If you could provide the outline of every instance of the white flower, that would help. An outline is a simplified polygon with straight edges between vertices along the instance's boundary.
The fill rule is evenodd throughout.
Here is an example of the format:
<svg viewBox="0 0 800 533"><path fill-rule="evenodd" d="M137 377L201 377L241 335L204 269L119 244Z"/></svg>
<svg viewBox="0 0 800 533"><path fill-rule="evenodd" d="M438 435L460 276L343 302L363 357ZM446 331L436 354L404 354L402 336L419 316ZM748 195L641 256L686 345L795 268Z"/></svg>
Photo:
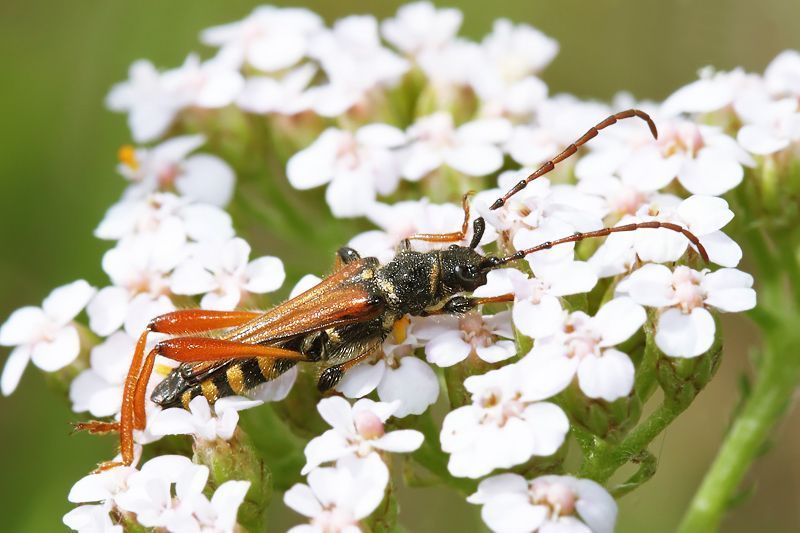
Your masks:
<svg viewBox="0 0 800 533"><path fill-rule="evenodd" d="M345 399L335 396L321 399L317 406L322 417L332 428L309 442L305 449L307 463L302 472L306 474L321 464L352 455L366 457L378 450L397 453L414 451L422 444L423 435L415 430L401 430L385 432L384 423L399 407L399 402L387 403L377 402L367 399L361 399L351 406Z"/></svg>
<svg viewBox="0 0 800 533"><path fill-rule="evenodd" d="M520 164L527 166L537 166L553 157L576 140L577 136L590 126L595 124L608 116L612 110L607 105L596 102L580 100L571 95L561 94L546 99L548 89L545 87L528 94L537 101L535 119L532 123L519 125L515 127L511 137L505 148L511 157ZM615 130L611 129L592 141L592 146L604 142L605 136ZM569 160L561 165L570 166Z"/></svg>
<svg viewBox="0 0 800 533"><path fill-rule="evenodd" d="M285 274L282 262L276 257L267 256L248 261L251 249L247 242L240 238L235 238L223 243L199 243L193 246L192 257L178 266L172 274L170 288L176 294L196 294L205 293L201 301L201 307L208 309L230 310L235 308L247 293L261 294L277 290L283 284Z"/></svg>
<svg viewBox="0 0 800 533"><path fill-rule="evenodd" d="M194 503L194 514L202 533L232 533L237 530L236 520L239 506L243 503L250 486L250 481L229 480L219 485L212 496L210 502L202 493L197 496Z"/></svg>
<svg viewBox="0 0 800 533"><path fill-rule="evenodd" d="M260 70L268 72L278 71L294 66L307 54L311 36L321 30L323 26L321 18L310 10L299 8L281 8L270 6L259 6L243 20L207 29L202 32L201 39L205 44L221 47L218 58L236 68L246 63Z"/></svg>
<svg viewBox="0 0 800 533"><path fill-rule="evenodd" d="M377 257L381 263L386 264L395 257L398 247L404 239L418 233L447 233L455 231L460 228L463 221L463 209L453 204L431 204L425 199L415 201L403 201L392 204L375 203L366 208L366 217L381 230L370 230L355 236L350 240L349 245L360 252L362 256ZM441 248L441 244L414 240L410 245L415 251L426 251ZM487 227L483 242L489 242L495 238L493 228Z"/></svg>
<svg viewBox="0 0 800 533"><path fill-rule="evenodd" d="M100 504L98 505L82 505L68 512L63 518L64 525L80 533L123 533L123 527L120 525L114 525L109 515L110 505L106 504Z"/></svg>
<svg viewBox="0 0 800 533"><path fill-rule="evenodd" d="M796 50L785 50L776 56L766 69L764 75L764 81L769 91L774 95L780 97L785 96L800 97L800 53Z"/></svg>
<svg viewBox="0 0 800 533"><path fill-rule="evenodd" d="M659 131L658 140L653 139L647 129L636 123L628 123L614 130L617 143L594 143L592 154L582 159L575 171L581 179L589 179L596 176L606 176L616 173L624 182L642 191L654 191L667 186L675 177L685 189L694 194L720 195L734 188L742 181L744 174L743 166L753 166L755 161L730 137L715 127L702 125L683 119L662 119L655 118Z"/></svg>
<svg viewBox="0 0 800 533"><path fill-rule="evenodd" d="M169 298L169 272L187 255L186 238L182 225L174 219L163 224L157 233L135 235L124 239L103 255L102 266L114 285L100 290L87 307L90 328L99 335L108 335L124 325L127 332L134 337L139 334L150 319L159 314L171 311L174 307Z"/></svg>
<svg viewBox="0 0 800 533"><path fill-rule="evenodd" d="M686 228L700 239L711 261L723 266L735 267L743 255L738 244L720 230L734 217L725 200L717 197L695 195L683 200L674 196L658 194L653 196L650 203L642 206L635 216L624 216L617 225L654 220L673 223ZM642 229L632 232L611 234L588 262L594 266L601 278L627 272L632 263L631 249L642 261L663 263L676 261L681 258L689 246L689 241L682 234L666 229Z"/></svg>
<svg viewBox="0 0 800 533"><path fill-rule="evenodd" d="M581 311L561 314L562 326L552 335L537 339L528 357L541 358L545 361L554 358L563 363L557 366L564 374L563 379L568 381L577 375L579 385L584 394L591 398L599 398L610 402L628 395L632 389L634 378L634 365L627 355L613 347L631 337L646 322L646 311L628 297L614 299L603 305L593 318Z"/></svg>
<svg viewBox="0 0 800 533"><path fill-rule="evenodd" d="M107 96L106 104L110 109L120 112L129 112L128 121L129 127L136 142L147 142L161 137L170 126L183 105L180 96L175 94L164 83L161 75L151 62L144 60L140 60L133 63L129 70L129 80L115 85Z"/></svg>
<svg viewBox="0 0 800 533"><path fill-rule="evenodd" d="M315 98L314 107L319 114L325 116L338 116L363 101L367 91L379 87L395 85L410 66L406 61L381 45L379 37L377 21L371 16L350 16L337 21L331 30L325 30L316 35L311 44L310 56L318 60L329 80L328 84L313 88L311 92Z"/></svg>
<svg viewBox="0 0 800 533"><path fill-rule="evenodd" d="M446 112L439 112L419 119L406 132L411 143L403 168L403 176L410 181L417 181L442 166L446 165L464 174L471 176L481 176L490 174L498 170L503 164L503 151L497 147L509 138L511 131L511 125L506 119L482 119L468 122L456 128L451 114Z"/></svg>
<svg viewBox="0 0 800 533"><path fill-rule="evenodd" d="M628 293L634 300L644 305L661 308L655 339L657 345L666 355L678 357L694 357L706 352L713 344L716 329L713 317L707 308L711 307L724 312L739 312L751 309L756 305L756 292L752 289L753 277L733 268L725 268L712 272L705 270L699 272L680 265L673 271L663 265L648 264L635 271L618 287L619 291Z"/></svg>
<svg viewBox="0 0 800 533"><path fill-rule="evenodd" d="M192 106L202 108L221 108L233 103L244 85L244 79L237 67L232 66L224 61L213 59L201 62L197 54L190 54L180 67L166 71L163 75L163 83L169 88L172 93L179 95L184 107Z"/></svg>
<svg viewBox="0 0 800 533"><path fill-rule="evenodd" d="M317 72L317 68L311 64L305 64L287 73L280 80L272 77L260 76L251 77L246 80L245 86L237 100L237 105L247 111L260 114L275 113L286 115L294 115L310 109L312 104L312 97L305 91Z"/></svg>
<svg viewBox="0 0 800 533"><path fill-rule="evenodd" d="M419 66L425 74L431 87L437 96L445 102L450 102L458 98L460 92L469 87L476 65L480 64L483 59L482 50L478 44L462 39L454 39L441 47L425 50L416 58Z"/></svg>
<svg viewBox="0 0 800 533"><path fill-rule="evenodd" d="M209 471L206 466L193 464L187 457L175 455L165 455L153 458L127 478L127 489L114 497L116 505L124 511L135 513L137 522L146 527L162 527L172 531L196 522L193 515L195 501L200 496L208 478Z"/></svg>
<svg viewBox="0 0 800 533"><path fill-rule="evenodd" d="M80 339L78 331L72 323L73 319L81 312L97 290L83 280L79 280L55 289L43 300L42 307L27 306L14 311L0 328L0 346L15 346L6 362L0 380L0 389L4 395L8 396L15 390L29 361L46 372L53 372L71 364L80 353Z"/></svg>
<svg viewBox="0 0 800 533"><path fill-rule="evenodd" d="M213 416L207 399L203 395L191 399L188 411L182 408L169 408L155 414L148 422L148 430L155 435L166 435L193 434L197 439L208 440L220 439L229 440L233 435L239 420L238 411L261 405L263 401L251 400L237 396L220 398L215 404Z"/></svg>
<svg viewBox="0 0 800 533"><path fill-rule="evenodd" d="M514 356L516 352L511 324L511 311L505 311L492 315L482 315L474 310L461 316L437 316L420 323L415 329L416 336L426 340L425 353L428 361L441 367L450 367L472 356L493 364Z"/></svg>
<svg viewBox="0 0 800 533"><path fill-rule="evenodd" d="M376 454L372 454L362 459L349 457L339 461L335 467L317 468L308 474L308 485L296 484L285 493L284 498L286 505L303 515L311 519L310 525L296 526L288 531L295 533L356 533L362 531L357 523L372 513L384 498L384 491L389 479L388 469Z"/></svg>
<svg viewBox="0 0 800 533"><path fill-rule="evenodd" d="M547 178L537 179L510 199L501 209L492 212L487 208L494 200L530 173L529 168L518 171L503 172L498 179L499 188L481 192L476 195L474 205L488 223L512 241L515 249L520 250L575 233L593 231L603 227L602 218L606 215L607 207L601 198L580 192L572 185L551 185ZM525 257L535 271L539 268L548 268L563 261L574 259L574 245L565 244Z"/></svg>
<svg viewBox="0 0 800 533"><path fill-rule="evenodd" d="M474 67L471 83L476 92L482 100L488 114L499 114L505 111L515 114L527 114L533 111L541 98L530 99L531 94L542 96L542 88L546 92L546 87L534 76L548 65L558 52L558 43L532 27L523 24L515 25L505 18L494 22L492 33L487 36L482 42L483 61Z"/></svg>
<svg viewBox="0 0 800 533"><path fill-rule="evenodd" d="M396 17L385 20L381 25L381 31L385 39L401 51L410 56L416 56L424 51L440 48L455 38L461 24L463 16L459 9L449 8L437 9L432 3L424 1L403 5L398 9Z"/></svg>
<svg viewBox="0 0 800 533"><path fill-rule="evenodd" d="M70 396L73 411L78 412L89 411L94 417L104 417L116 415L120 409L124 382L131 363L136 343L135 339L123 331L117 331L92 349L90 357L90 368L83 371L70 383Z"/></svg>
<svg viewBox="0 0 800 533"><path fill-rule="evenodd" d="M526 462L533 456L550 456L560 448L569 429L569 421L561 408L552 403L539 401L559 393L568 384L559 368L563 363L557 360L549 361L544 366L528 357L528 361L513 364L480 376L471 376L464 381L464 386L472 395L472 404L457 408L445 417L440 436L443 451L450 454L448 469L455 476L475 478L482 477L497 468L507 468Z"/></svg>
<svg viewBox="0 0 800 533"><path fill-rule="evenodd" d="M389 403L400 402L392 416L401 418L411 414L420 415L431 405L435 403L439 395L439 382L435 373L428 364L414 356L414 351L425 344L416 338L415 329L418 320L413 320L406 328L404 340L397 339L391 334L384 342L378 356L378 360L369 364L361 364L347 372L335 389L349 398L361 398L376 389L380 401Z"/></svg>
<svg viewBox="0 0 800 533"><path fill-rule="evenodd" d="M231 215L214 205L194 203L170 193L153 193L142 199L120 201L109 208L94 234L100 239L118 240L137 234L158 234L163 230L174 233L175 227L189 238L196 241L229 239L234 236Z"/></svg>
<svg viewBox="0 0 800 533"><path fill-rule="evenodd" d="M536 277L530 278L517 269L506 268L489 272L486 285L479 288L472 294L477 297L488 297L514 293L514 304L512 310L512 316L515 326L522 334L534 338L542 337L554 332L562 323L562 308L559 297L591 291L597 281L597 277L590 265L584 262L566 261L553 268L539 268Z"/></svg>
<svg viewBox="0 0 800 533"><path fill-rule="evenodd" d="M789 97L778 100L773 100L764 92L757 92L753 91L738 100L735 107L738 114L745 123L738 132L737 139L742 147L752 153L759 155L768 155L786 148L794 143L800 142L800 104L797 97Z"/></svg>
<svg viewBox="0 0 800 533"><path fill-rule="evenodd" d="M391 150L405 144L405 135L400 130L385 124L372 124L360 128L355 134L334 128L326 129L315 142L289 159L287 166L287 176L291 185L298 189L308 189L329 183L325 199L336 217L351 217L363 215L370 204L374 203L377 194L388 195L396 190L400 175L400 163L397 152Z"/></svg>
<svg viewBox="0 0 800 533"><path fill-rule="evenodd" d="M746 73L741 67L729 72L717 72L710 68L703 68L699 74L701 78L678 89L663 102L660 110L667 116L673 116L683 113L709 113L726 108L734 104L741 94L763 86L763 81L759 76Z"/></svg>
<svg viewBox="0 0 800 533"><path fill-rule="evenodd" d="M483 505L481 516L485 522L495 533L526 533L534 531L568 533L613 533L617 514L617 505L612 496L600 485L592 480L575 478L571 476L541 476L530 481L525 480L522 476L508 473L490 477L481 482L476 493L467 498L470 503Z"/></svg>
<svg viewBox="0 0 800 533"><path fill-rule="evenodd" d="M171 138L152 148L134 148L127 146L120 150L120 164L117 170L133 184L126 193L126 198L131 199L144 197L157 190L174 189L181 195L191 200L218 206L227 205L232 197L235 177L232 169L219 157L208 154L199 154L189 155L205 143L205 138L201 135L188 135Z"/></svg>

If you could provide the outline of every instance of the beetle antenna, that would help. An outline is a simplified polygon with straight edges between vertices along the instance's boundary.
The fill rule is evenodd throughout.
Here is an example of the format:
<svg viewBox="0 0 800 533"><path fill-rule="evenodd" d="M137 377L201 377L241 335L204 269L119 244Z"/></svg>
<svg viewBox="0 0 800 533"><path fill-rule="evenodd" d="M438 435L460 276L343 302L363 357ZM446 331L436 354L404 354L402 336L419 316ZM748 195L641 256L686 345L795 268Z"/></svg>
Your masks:
<svg viewBox="0 0 800 533"><path fill-rule="evenodd" d="M658 135L657 129L654 122L648 114L640 110L634 109L628 109L608 117L591 128L582 136L566 148L552 160L548 161L527 177L516 184L504 195L498 199L490 206L490 210L494 210L503 206L509 198L526 187L528 183L548 173L554 169L557 164L575 154L579 148L593 138L598 135L599 131L624 119L636 117L644 120L647 124L653 137L657 139Z"/></svg>
<svg viewBox="0 0 800 533"><path fill-rule="evenodd" d="M484 234L486 225L483 217L477 217L473 222L473 236L471 241L468 247L474 250L479 244Z"/></svg>
<svg viewBox="0 0 800 533"><path fill-rule="evenodd" d="M570 236L551 241L548 241L531 248L521 250L511 255L501 258L488 257L481 266L487 270L525 257L530 254L540 251L549 249L557 245L572 242L578 242L590 238L604 237L614 233L635 231L641 229L653 229L664 228L682 234L693 244L704 261L709 263L709 258L706 250L697 237L687 229L679 225L667 222L650 221L646 222L634 223L582 233L578 232Z"/></svg>

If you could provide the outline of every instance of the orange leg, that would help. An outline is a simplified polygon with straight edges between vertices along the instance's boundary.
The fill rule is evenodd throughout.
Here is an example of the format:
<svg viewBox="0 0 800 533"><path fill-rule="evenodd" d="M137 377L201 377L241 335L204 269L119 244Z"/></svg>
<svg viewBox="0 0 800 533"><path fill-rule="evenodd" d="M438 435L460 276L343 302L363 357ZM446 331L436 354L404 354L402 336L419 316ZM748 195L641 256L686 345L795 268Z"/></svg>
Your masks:
<svg viewBox="0 0 800 533"><path fill-rule="evenodd" d="M209 331L239 326L259 316L257 312L236 311L180 310L162 315L152 320L139 338L124 386L120 423L93 421L74 425L76 430L84 430L94 434L120 431L120 449L123 459L121 463L103 463L98 470L105 470L121 464L130 465L133 461L133 428L143 429L145 425L145 414L144 403L146 387L154 362L156 350L151 351L142 366L147 336L150 331L172 334Z"/></svg>
<svg viewBox="0 0 800 533"><path fill-rule="evenodd" d="M405 240L419 240L427 242L445 243L452 242L458 242L465 239L469 226L470 213L469 198L475 193L469 192L463 196L462 205L464 213L464 217L461 229L459 232L446 233L442 234L427 234L421 233L412 235Z"/></svg>

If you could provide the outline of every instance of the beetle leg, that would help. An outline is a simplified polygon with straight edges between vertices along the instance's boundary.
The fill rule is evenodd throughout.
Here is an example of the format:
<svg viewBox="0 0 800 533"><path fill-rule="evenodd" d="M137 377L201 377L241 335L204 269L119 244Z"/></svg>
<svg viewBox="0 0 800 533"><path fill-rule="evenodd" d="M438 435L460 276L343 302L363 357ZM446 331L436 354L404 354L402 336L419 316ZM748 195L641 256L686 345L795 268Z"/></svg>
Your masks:
<svg viewBox="0 0 800 533"><path fill-rule="evenodd" d="M436 310L426 312L423 316L428 316L444 314L449 314L458 315L463 314L471 310L480 305L494 303L499 303L510 302L514 300L514 295L510 293L491 297L468 297L459 295L451 298L440 308Z"/></svg>
<svg viewBox="0 0 800 533"><path fill-rule="evenodd" d="M459 242L465 239L469 228L470 211L469 200L474 193L469 191L462 197L462 206L464 213L464 217L460 231L456 232L437 234L418 233L410 236L403 241L418 240L427 242L442 243L452 243Z"/></svg>
<svg viewBox="0 0 800 533"><path fill-rule="evenodd" d="M122 463L105 463L99 466L98 471L105 470L121 464L130 465L133 461L133 428L143 429L145 425L144 399L147 382L152 371L155 355L151 352L152 357L148 356L142 368L142 364L148 332L155 332L173 334L181 334L189 331L200 332L239 326L259 316L259 312L232 311L185 310L180 310L159 316L153 319L138 339L124 387L120 422L91 421L75 424L75 430L84 430L94 434L120 431L120 448L122 455ZM136 398L141 398L140 404L135 402Z"/></svg>
<svg viewBox="0 0 800 533"><path fill-rule="evenodd" d="M325 392L336 386L337 383L341 380L345 373L374 354L375 349L367 349L362 353L343 363L331 366L324 369L319 376L317 385L319 392Z"/></svg>

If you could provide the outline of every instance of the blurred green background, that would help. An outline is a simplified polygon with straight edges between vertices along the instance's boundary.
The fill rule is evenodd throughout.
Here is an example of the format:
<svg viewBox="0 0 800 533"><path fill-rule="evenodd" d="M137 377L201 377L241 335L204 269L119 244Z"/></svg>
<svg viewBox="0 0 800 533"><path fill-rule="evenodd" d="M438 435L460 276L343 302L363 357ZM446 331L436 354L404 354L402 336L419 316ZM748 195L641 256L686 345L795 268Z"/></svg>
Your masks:
<svg viewBox="0 0 800 533"><path fill-rule="evenodd" d="M190 50L201 50L197 35L202 28L244 17L257 2L242 0L204 3L188 0L122 2L109 0L70 2L6 0L0 3L2 142L0 146L0 283L0 318L24 304L38 305L51 288L82 276L98 286L106 282L100 268L100 255L109 245L92 237L93 228L124 187L123 180L114 174L116 148L129 140L123 117L104 110L102 101L111 84L125 78L128 65L137 58L149 58L162 67L177 66ZM460 7L466 15L462 33L476 39L490 30L492 20L501 16L532 24L558 40L562 51L544 76L553 93L565 91L584 97L608 98L623 88L640 98L660 99L695 77L698 68L710 64L725 70L739 65L761 72L773 56L787 47L800 47L800 2L793 0L632 0L468 1L445 3ZM65 497L73 482L111 453L112 441L69 435L67 420L76 419L65 402L48 389L41 374L29 368L16 394L0 400L0 530L16 532L62 531L61 517L70 507ZM689 409L652 448L661 461L654 480L621 501L619 531L672 532L716 450L737 399L739 377L748 370L747 351L755 341L755 330L742 318L725 321L726 354L718 376ZM744 488L756 490L734 509L725 524L725 531L796 531L800 526L800 413L796 410L782 425L768 454L757 462ZM402 498L404 522L411 531L478 531L474 512L453 496L421 488ZM328 21L349 13L392 14L400 2L336 1L299 3L322 13ZM281 517L280 527L295 522ZM280 255L281 250L259 250Z"/></svg>

